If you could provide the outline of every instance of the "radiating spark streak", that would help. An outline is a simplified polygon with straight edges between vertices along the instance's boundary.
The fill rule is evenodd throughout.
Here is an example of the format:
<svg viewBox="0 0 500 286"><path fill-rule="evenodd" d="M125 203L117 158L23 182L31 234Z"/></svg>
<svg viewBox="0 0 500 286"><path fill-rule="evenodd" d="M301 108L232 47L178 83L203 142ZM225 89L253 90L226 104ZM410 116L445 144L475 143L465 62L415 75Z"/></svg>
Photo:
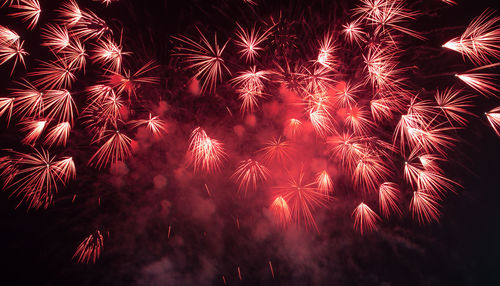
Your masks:
<svg viewBox="0 0 500 286"><path fill-rule="evenodd" d="M181 46L177 48L178 52L173 55L182 57L188 65L187 68L195 70L195 77L199 79L202 83L201 89L202 93L208 90L208 92L214 92L216 87L217 81L222 80L222 76L224 71L231 73L226 66L222 57L222 54L228 42L224 43L221 49L217 41L217 35L214 36L214 43L213 47L210 43L197 27L200 37L201 44L185 36L172 37L181 43L186 45L186 47Z"/></svg>
<svg viewBox="0 0 500 286"><path fill-rule="evenodd" d="M102 36L111 31L105 21L97 16L96 14L89 10L83 11L80 10L75 1L74 3L62 8L61 10L65 9L63 12L63 16L69 23L72 27L71 33L72 35L85 41L92 38L96 38L98 39Z"/></svg>
<svg viewBox="0 0 500 286"><path fill-rule="evenodd" d="M249 159L240 162L232 177L238 184L238 191L244 191L245 196L248 190L249 189L256 190L258 184L266 181L270 176L270 172L267 168L256 161L251 159Z"/></svg>
<svg viewBox="0 0 500 286"><path fill-rule="evenodd" d="M368 116L370 114L360 107L352 107L348 112L346 119L345 117L345 122L347 126L353 130L355 134L360 134L358 135L366 134L371 126L373 125L372 121L370 120Z"/></svg>
<svg viewBox="0 0 500 286"><path fill-rule="evenodd" d="M379 99L375 99L371 101L370 102L371 113L373 118L377 121L381 121L385 119L391 119L393 115L393 109L391 108L392 102L390 99L385 98L381 98Z"/></svg>
<svg viewBox="0 0 500 286"><path fill-rule="evenodd" d="M353 176L353 180L356 185L362 187L367 191L376 190L380 182L384 181L386 177L390 174L390 170L384 161L380 158L376 156L372 155L366 155L358 161L354 170Z"/></svg>
<svg viewBox="0 0 500 286"><path fill-rule="evenodd" d="M440 0L443 2L449 5L458 5L458 3L456 1L452 0Z"/></svg>
<svg viewBox="0 0 500 286"><path fill-rule="evenodd" d="M0 43L3 45L11 45L20 40L20 36L14 31L4 26L1 26L0 24Z"/></svg>
<svg viewBox="0 0 500 286"><path fill-rule="evenodd" d="M337 86L337 90L334 99L335 97L335 102L337 106L342 107L350 107L356 104L357 100L357 95L355 95L359 92L359 88L362 86L359 84L352 84L349 82L345 83L343 82Z"/></svg>
<svg viewBox="0 0 500 286"><path fill-rule="evenodd" d="M68 66L77 70L81 70L82 68L85 73L86 58L88 55L82 42L78 39L73 39L66 48L59 52L65 58L68 63Z"/></svg>
<svg viewBox="0 0 500 286"><path fill-rule="evenodd" d="M433 220L438 221L440 214L439 208L439 204L438 204L433 196L423 191L414 191L412 199L410 203L410 210L414 219L417 220L418 223L423 224L431 222Z"/></svg>
<svg viewBox="0 0 500 286"><path fill-rule="evenodd" d="M114 2L118 2L120 0L92 0L96 2L101 2L103 4L107 7Z"/></svg>
<svg viewBox="0 0 500 286"><path fill-rule="evenodd" d="M74 255L73 254L73 259L77 258L76 259L77 263L95 263L100 256L102 252L103 248L103 240L104 242L103 236L99 230L97 230L92 234L91 234L82 241L77 248Z"/></svg>
<svg viewBox="0 0 500 286"><path fill-rule="evenodd" d="M205 188L205 190L206 190L209 197L212 196L207 184L204 184Z"/></svg>
<svg viewBox="0 0 500 286"><path fill-rule="evenodd" d="M418 173L418 177L417 182L418 189L425 190L433 195L439 196L446 192L446 191L450 191L454 192L454 186L459 184L451 180L440 174L433 171L423 170Z"/></svg>
<svg viewBox="0 0 500 286"><path fill-rule="evenodd" d="M14 8L20 10L20 11L13 13L9 14L9 16L22 18L22 22L29 22L28 29L32 30L36 25L39 19L41 13L41 9L38 0L19 0L20 4L11 6Z"/></svg>
<svg viewBox="0 0 500 286"><path fill-rule="evenodd" d="M0 65L5 64L8 60L14 59L13 66L11 70L11 76L18 62L22 64L26 68L24 57L29 54L23 48L24 43L15 32L5 27L0 26Z"/></svg>
<svg viewBox="0 0 500 286"><path fill-rule="evenodd" d="M334 132L333 125L330 119L328 112L323 109L315 108L314 108L309 111L309 118L311 123L315 130L317 135L324 137L333 133Z"/></svg>
<svg viewBox="0 0 500 286"><path fill-rule="evenodd" d="M365 203L360 203L353 212L352 216L353 215L355 219L354 224L354 228L359 230L362 235L367 232L375 231L376 227L376 224L380 219L378 215L368 207Z"/></svg>
<svg viewBox="0 0 500 286"><path fill-rule="evenodd" d="M240 73L240 75L229 81L236 86L239 93L239 98L242 102L241 108L242 112L253 112L258 106L258 99L263 97L263 90L265 86L263 82L265 80L270 80L267 76L270 72L265 70L261 71L257 71L255 66L246 71Z"/></svg>

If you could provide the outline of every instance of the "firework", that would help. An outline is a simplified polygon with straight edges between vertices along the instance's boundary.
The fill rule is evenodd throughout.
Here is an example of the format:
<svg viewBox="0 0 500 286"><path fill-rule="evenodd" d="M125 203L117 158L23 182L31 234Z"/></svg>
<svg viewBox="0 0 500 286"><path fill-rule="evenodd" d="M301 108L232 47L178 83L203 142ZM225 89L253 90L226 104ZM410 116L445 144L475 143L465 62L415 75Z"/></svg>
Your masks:
<svg viewBox="0 0 500 286"><path fill-rule="evenodd" d="M73 259L77 258L76 259L78 263L88 263L90 262L95 263L100 256L103 249L103 240L104 242L103 236L99 230L97 230L92 234L91 234L82 241L77 248L74 255L73 254Z"/></svg>
<svg viewBox="0 0 500 286"><path fill-rule="evenodd" d="M23 118L27 118L32 117L39 118L42 116L43 106L43 93L31 84L26 81L24 82L20 82L21 89L14 89L12 93L14 97L15 112Z"/></svg>
<svg viewBox="0 0 500 286"><path fill-rule="evenodd" d="M121 43L117 45L109 36L104 39L100 39L97 43L96 47L93 52L94 54L92 58L94 62L96 62L102 65L108 65L108 70L118 72L121 70L122 63L122 59L123 55L130 54L122 51L122 47Z"/></svg>
<svg viewBox="0 0 500 286"><path fill-rule="evenodd" d="M227 156L223 148L223 144L219 141L215 139L211 139L205 132L201 127L196 127L191 134L191 141L189 147L188 152L190 156L190 163L193 165L195 172L200 171L208 173L212 173L218 171L222 166L223 161L225 160Z"/></svg>
<svg viewBox="0 0 500 286"><path fill-rule="evenodd" d="M124 92L128 94L129 98L133 95L136 96L136 91L138 87L142 84L155 84L158 82L158 78L154 76L147 76L146 74L151 71L158 67L156 66L153 61L149 61L136 71L132 74L130 70L126 70L121 73L110 71L110 73L107 77L107 82L111 87L115 89L118 94L120 94Z"/></svg>
<svg viewBox="0 0 500 286"><path fill-rule="evenodd" d="M214 36L214 45L211 44L197 27L200 37L201 44L185 36L173 37L185 46L176 47L178 51L175 55L182 57L188 65L187 68L195 70L195 77L201 80L202 84L201 88L202 92L206 91L211 92L215 91L217 81L222 79L223 70L230 73L229 69L226 66L222 57L222 54L228 42L226 40L221 49L218 43L216 33Z"/></svg>
<svg viewBox="0 0 500 286"><path fill-rule="evenodd" d="M18 62L23 64L25 66L24 56L29 54L23 49L24 42L20 38L18 34L12 30L6 27L0 25L0 65L4 64L8 61L14 59L13 68L12 66L11 76Z"/></svg>
<svg viewBox="0 0 500 286"><path fill-rule="evenodd" d="M61 51L70 45L70 37L67 28L64 26L57 25L57 24L53 25L49 24L42 30L41 37L45 41L41 44L48 47L52 50L57 53Z"/></svg>
<svg viewBox="0 0 500 286"><path fill-rule="evenodd" d="M258 162L251 159L249 159L240 162L232 177L238 184L238 191L244 191L245 195L249 188L253 190L257 188L258 183L266 181L270 175L269 170Z"/></svg>
<svg viewBox="0 0 500 286"><path fill-rule="evenodd" d="M241 107L241 112L253 112L258 106L258 99L263 97L264 80L268 80L270 79L266 76L271 73L268 71L257 71L255 66L249 70L244 72L241 72L239 76L231 80L234 85L238 87L239 97L242 102Z"/></svg>
<svg viewBox="0 0 500 286"><path fill-rule="evenodd" d="M158 116L154 116L153 117L151 113L149 115L149 119L143 120L137 120L130 122L132 123L134 127L145 125L150 133L156 137L161 137L164 132L165 134L167 130L165 121L161 120Z"/></svg>
<svg viewBox="0 0 500 286"><path fill-rule="evenodd" d="M288 204L282 196L278 196L272 203L270 207L270 210L276 219L276 220L282 227L286 227L291 221L292 220L290 210Z"/></svg>
<svg viewBox="0 0 500 286"><path fill-rule="evenodd" d="M46 123L46 121L26 121L28 122L24 122L25 127L20 130L23 131L27 131L29 132L25 137L22 142L22 143L27 144L31 144L35 142L41 135L45 127Z"/></svg>
<svg viewBox="0 0 500 286"><path fill-rule="evenodd" d="M500 107L496 107L485 114L491 126L494 130L497 135L500 136L499 127L500 129Z"/></svg>
<svg viewBox="0 0 500 286"><path fill-rule="evenodd" d="M41 207L46 208L53 202L54 196L57 191L57 183L62 181L60 165L55 162L54 157L49 154L46 150L42 149L40 151L35 149L33 154L15 153L16 161L16 179L10 186L17 197L21 197L21 202L25 201L28 205L28 208L33 208L37 209Z"/></svg>
<svg viewBox="0 0 500 286"><path fill-rule="evenodd" d="M14 102L14 98L0 98L0 117L2 117L5 113L5 115L7 119L7 125L8 125L11 119L13 110Z"/></svg>
<svg viewBox="0 0 500 286"><path fill-rule="evenodd" d="M398 206L399 196L399 191L396 184L391 182L385 182L380 185L379 190L379 202L380 210L384 217L388 217L391 211L401 216L402 212Z"/></svg>
<svg viewBox="0 0 500 286"><path fill-rule="evenodd" d="M316 62L324 67L331 69L335 69L336 61L334 55L336 49L334 41L333 33L329 32L328 31L319 43L319 51L318 56Z"/></svg>
<svg viewBox="0 0 500 286"><path fill-rule="evenodd" d="M468 121L463 115L472 115L472 113L466 110L472 106L471 101L470 102L471 96L469 95L460 95L461 91L449 88L441 92L438 91L435 96L435 99L438 107L451 125L453 125L452 121L464 126L466 125Z"/></svg>
<svg viewBox="0 0 500 286"><path fill-rule="evenodd" d="M288 141L281 137L277 137L279 138L274 138L266 143L264 147L260 151L263 156L265 162L285 163L290 157L290 151L291 147Z"/></svg>
<svg viewBox="0 0 500 286"><path fill-rule="evenodd" d="M462 74L457 74L456 77L457 77L466 84L475 90L484 95L488 95L495 96L500 92L500 87L495 81L495 79L498 76L494 74L480 73L470 73L479 69L474 69ZM482 67L481 69L486 67Z"/></svg>
<svg viewBox="0 0 500 286"><path fill-rule="evenodd" d="M65 90L49 90L44 93L43 104L44 104L43 111L46 117L56 120L58 122L68 122L73 123L74 116L76 112L76 105L69 91Z"/></svg>
<svg viewBox="0 0 500 286"><path fill-rule="evenodd" d="M70 134L71 128L71 124L68 122L61 122L52 128L48 133L45 139L45 144L46 144L50 147L54 145L59 146L66 146Z"/></svg>
<svg viewBox="0 0 500 286"><path fill-rule="evenodd" d="M256 58L263 49L260 45L271 35L271 31L273 28L273 26L262 32L254 26L253 28L249 30L245 29L237 23L237 29L236 33L237 39L234 43L240 48L239 52L242 58L245 58L246 62L249 63L254 62Z"/></svg>
<svg viewBox="0 0 500 286"><path fill-rule="evenodd" d="M324 194L327 199L332 191L333 193L333 183L331 178L327 172L326 170L317 174L316 178L316 182L318 190Z"/></svg>
<svg viewBox="0 0 500 286"><path fill-rule="evenodd" d="M122 133L118 130L114 131L106 131L104 136L101 140L106 140L103 144L89 160L89 165L99 168L105 167L110 165L119 161L123 161L132 155L131 144L132 140L126 135Z"/></svg>
<svg viewBox="0 0 500 286"><path fill-rule="evenodd" d="M319 230L313 215L313 210L318 207L325 207L327 198L328 198L325 194L320 192L314 187L315 183L305 183L305 174L301 171L298 176L291 176L286 186L274 188L278 191L278 196L290 205L290 211L292 219L298 224L302 224L307 228L313 228L319 232Z"/></svg>
<svg viewBox="0 0 500 286"><path fill-rule="evenodd" d="M377 214L373 211L366 204L360 203L356 208L352 214L355 218L354 224L354 228L359 229L361 234L368 232L374 231L376 228L376 224L380 219Z"/></svg>
<svg viewBox="0 0 500 286"><path fill-rule="evenodd" d="M76 79L74 72L75 70L68 63L66 59L60 58L56 60L49 62L41 62L41 67L39 67L37 71L29 73L32 76L39 78L32 82L37 86L41 87L44 89L52 89L69 88Z"/></svg>
<svg viewBox="0 0 500 286"><path fill-rule="evenodd" d="M60 53L67 61L70 68L74 68L75 70L79 70L83 69L85 72L86 59L88 56L85 47L82 42L78 39L72 39L69 44L69 45L64 48Z"/></svg>
<svg viewBox="0 0 500 286"><path fill-rule="evenodd" d="M33 29L36 25L38 22L41 12L41 8L39 3L38 0L21 0L19 5L13 5L12 7L19 10L18 12L12 13L9 16L22 18L23 23L24 22L29 22L28 27L28 29Z"/></svg>
<svg viewBox="0 0 500 286"><path fill-rule="evenodd" d="M420 63L433 48L411 24L420 14L430 17L441 10L413 10L426 5L398 0L360 0L353 10L337 10L327 22L311 9L306 13L283 10L266 12L274 5L246 0L218 7L226 23L232 16L235 4L249 13L224 27L195 27L195 35L182 34L172 37L174 47L168 56L154 59L134 50L136 40L147 36L127 37L128 21L110 19L109 23L73 0L63 0L56 9L57 18L44 22L39 0L0 1L13 11L9 15L25 23L25 32L0 25L0 66L11 69L15 87L0 96L0 117L6 119L7 147L30 151L0 150L0 174L2 185L30 209L48 208L55 200L61 187L96 186L101 184L86 184L85 170L75 170L80 160L86 163L96 177L107 168L129 160L132 174L123 178L127 183L144 174L135 171L142 166L146 148L155 156L168 149L168 160L147 167L168 166L165 177L176 179L182 177L167 170L187 171L179 166L178 146L187 146L185 165L192 170L190 185L201 190L217 212L231 213L235 204L242 209L228 216L240 235L250 223L249 215L273 221L281 231L291 225L318 232L332 223L320 223L319 216L341 218L345 208L331 207L341 200L340 205L351 206L354 228L362 234L374 231L393 215L402 216L409 205L411 217L420 224L439 220L441 202L461 187L446 171L445 166L453 166L455 158L451 153L460 138L459 132L473 120L478 93L487 96L490 102L500 94L497 71L500 49L499 19L492 10L487 10L472 21L463 33L442 46L459 53L470 62L458 67L454 85L436 79L456 73L448 71L435 75ZM98 229L81 242L73 257L79 263L95 263L103 250L103 235ZM495 133L500 136L500 106L484 114ZM249 265L232 265L232 276L222 276L222 280L240 278ZM39 36L43 48L24 45L24 33L30 33L26 40ZM237 189L241 196L227 196L220 190L227 186ZM217 129L186 129L216 121ZM210 231L200 228L190 228L208 238ZM175 202L175 194L169 189L166 200ZM173 44L154 39L154 47ZM162 176L151 173L155 187ZM94 0L107 6L116 0ZM25 73L16 67L19 63L29 70ZM436 86L429 86L428 77L435 79ZM28 50L34 58L25 64ZM193 97L200 92L214 97ZM266 257L273 277L276 271ZM442 0L445 4L456 5L455 1ZM341 11L349 17L336 18ZM141 151L134 155L137 145ZM170 238L170 224L166 236Z"/></svg>
<svg viewBox="0 0 500 286"><path fill-rule="evenodd" d="M439 206L434 197L424 191L415 191L411 200L410 209L413 217L420 223L427 223L433 220L438 221L440 214L438 207Z"/></svg>
<svg viewBox="0 0 500 286"><path fill-rule="evenodd" d="M473 20L462 35L458 38L451 39L442 46L460 53L476 64L486 64L490 63L490 58L500 59L500 29L499 27L500 17L494 15L495 11L491 10L485 10L482 14Z"/></svg>

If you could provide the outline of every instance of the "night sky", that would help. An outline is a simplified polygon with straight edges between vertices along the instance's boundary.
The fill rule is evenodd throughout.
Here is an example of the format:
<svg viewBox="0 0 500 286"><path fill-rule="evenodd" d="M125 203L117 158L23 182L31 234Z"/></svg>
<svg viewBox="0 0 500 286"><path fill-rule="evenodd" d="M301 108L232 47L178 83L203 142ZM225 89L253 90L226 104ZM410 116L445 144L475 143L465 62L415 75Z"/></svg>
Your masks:
<svg viewBox="0 0 500 286"><path fill-rule="evenodd" d="M206 127L215 138L220 138L234 157L243 159L245 152L256 151L264 136L278 129L263 113L272 106L270 99L257 114L264 131L252 130L246 140L238 139L232 130L235 124L245 124L245 118L228 115L227 108L238 114L239 107L230 88L221 83L217 95L190 96L187 83L191 75L172 54L176 42L171 36L196 35L195 25L205 32L211 41L214 31L220 39L234 38L235 22L251 27L253 23L280 14L289 21L304 19L309 22L310 31L295 29L298 54L304 54L312 38L322 33L328 22L334 27L342 24L359 1L295 0L285 1L257 0L259 6L251 7L237 0L153 0L147 1L121 0L106 7L98 2L79 0L81 7L89 8L107 22L117 38L123 28L123 49L134 54L125 58L127 67L134 67L153 59L159 66L152 74L160 78L159 84L142 86L131 116L147 115L149 109L162 114L168 123L168 134L161 140L153 140L141 129L129 132L138 145L131 159L100 171L86 165L95 150L81 120L77 120L67 147L57 151L61 154L74 156L78 178L59 190L53 205L46 209L30 210L7 190L0 192L1 265L0 269L2 285L224 285L223 277L229 285L500 285L499 258L499 210L500 140L488 124L483 112L498 106L498 98L477 96L470 111L478 116L468 116L469 125L456 133L457 141L442 166L447 176L461 185L442 202L440 222L421 226L410 218L406 204L402 218L394 217L381 223L377 231L362 236L353 229L351 213L357 202L342 191L330 208L317 213L319 233L293 226L283 231L271 223L267 209L269 199L254 191L243 199L234 195L236 188L229 178L237 160L233 159L217 176L196 175L184 162L190 133L198 124ZM459 6L449 6L437 0L412 1L411 8L425 12L409 25L429 38L424 42L409 37L402 60L416 66L411 78L425 94L457 82L451 74L474 67L458 54L440 48L443 43L461 33L469 22L487 8L499 9L498 2L458 0ZM13 82L38 65L37 59L47 57L48 51L40 46L40 28L58 15L54 10L61 2L40 0L43 12L38 25L33 31L27 31L24 24L8 16L9 8L0 8L0 24L16 30L25 41L28 53L26 70L20 65L10 77L11 63L0 66L0 98L16 86ZM104 233L104 251L95 264L78 264L72 257L78 244L97 228ZM0 119L0 148L28 152L31 147L21 144L22 136L15 124L8 126ZM88 73L73 85L77 106L84 105L84 94L77 92L100 79L95 65L89 64ZM209 185L214 196L207 196L205 184ZM235 48L229 44L227 54L235 54ZM272 262L275 278L271 274L268 261ZM230 70L238 70L238 66L229 62ZM238 266L241 270L242 280L238 279Z"/></svg>

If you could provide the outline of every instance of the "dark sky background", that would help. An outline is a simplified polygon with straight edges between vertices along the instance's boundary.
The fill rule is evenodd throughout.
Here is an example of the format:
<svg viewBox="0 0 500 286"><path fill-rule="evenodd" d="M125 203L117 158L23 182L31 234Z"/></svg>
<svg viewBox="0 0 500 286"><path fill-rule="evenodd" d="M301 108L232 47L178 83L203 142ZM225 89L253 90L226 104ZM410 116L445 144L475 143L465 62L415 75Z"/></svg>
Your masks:
<svg viewBox="0 0 500 286"><path fill-rule="evenodd" d="M2 285L223 285L222 274L230 285L499 285L499 210L500 140L489 127L485 117L470 118L470 125L459 133L460 139L444 167L448 176L464 186L444 200L440 222L420 227L408 217L390 220L375 233L362 236L352 230L351 205L340 205L319 215L322 233L306 232L292 228L285 232L272 229L262 207L264 199L254 195L247 202L229 200L232 186L220 177L200 178L181 168L190 130L201 122L233 149L244 148L228 134L231 118L224 114L224 96L191 99L184 96L178 82L182 79L171 56L172 44L171 36L194 31L195 24L210 34L215 30L222 39L232 36L235 20L248 24L283 10L287 16L300 15L343 22L345 9L354 7L354 1L267 1L251 12L237 0L132 1L122 0L107 7L90 1L78 1L82 6L90 8L109 23L117 32L123 26L125 48L135 53L129 64L154 58L160 65L161 85L144 90L147 96L136 113L145 113L141 108L155 110L176 123L164 141L154 143L139 131L133 137L141 144L132 160L109 171L100 172L85 166L89 153L87 134L75 128L67 152L74 156L79 178L59 194L54 205L46 210L28 210L5 191L0 193L0 280ZM451 52L425 57L448 39L459 35L472 18L488 8L499 8L495 1L461 1L457 7L448 7L437 0L415 1L415 6L427 12L412 26L415 30L427 32L429 50L411 49L407 60L416 61L423 74L463 71L472 66ZM71 258L78 243L96 228L106 231L103 256L96 264L80 265ZM13 127L6 129L2 122L1 148L27 148L18 145L20 136ZM22 25L5 16L5 8L1 8L0 24L16 27L27 41L36 42L39 26L33 33L23 32ZM422 76L416 79L423 89L446 86L453 78ZM498 105L498 100L479 97L472 113L480 114ZM8 65L0 67L0 95L13 86ZM204 183L219 188L219 196L210 199L202 192ZM31 49L28 67L37 65L33 58L42 57L44 52ZM48 7L40 22L47 23L53 14ZM54 8L58 1L41 1L41 5ZM267 261L272 261L276 276L271 276ZM242 270L243 281L238 280L237 266ZM239 230L234 223L236 216L242 224ZM20 77L23 72L20 68L12 78ZM172 226L172 236L167 238L168 226ZM168 107L158 103L158 99L167 101ZM75 193L78 197L75 203L70 202Z"/></svg>

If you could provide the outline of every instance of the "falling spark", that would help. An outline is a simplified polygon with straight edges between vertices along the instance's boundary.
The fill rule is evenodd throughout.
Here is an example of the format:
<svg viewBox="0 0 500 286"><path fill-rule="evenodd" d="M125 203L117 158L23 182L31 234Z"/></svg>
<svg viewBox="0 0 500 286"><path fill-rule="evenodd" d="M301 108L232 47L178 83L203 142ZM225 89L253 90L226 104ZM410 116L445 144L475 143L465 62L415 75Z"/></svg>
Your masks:
<svg viewBox="0 0 500 286"><path fill-rule="evenodd" d="M270 269L273 279L275 279L275 276L273 267L271 261L270 260L268 261Z"/></svg>

